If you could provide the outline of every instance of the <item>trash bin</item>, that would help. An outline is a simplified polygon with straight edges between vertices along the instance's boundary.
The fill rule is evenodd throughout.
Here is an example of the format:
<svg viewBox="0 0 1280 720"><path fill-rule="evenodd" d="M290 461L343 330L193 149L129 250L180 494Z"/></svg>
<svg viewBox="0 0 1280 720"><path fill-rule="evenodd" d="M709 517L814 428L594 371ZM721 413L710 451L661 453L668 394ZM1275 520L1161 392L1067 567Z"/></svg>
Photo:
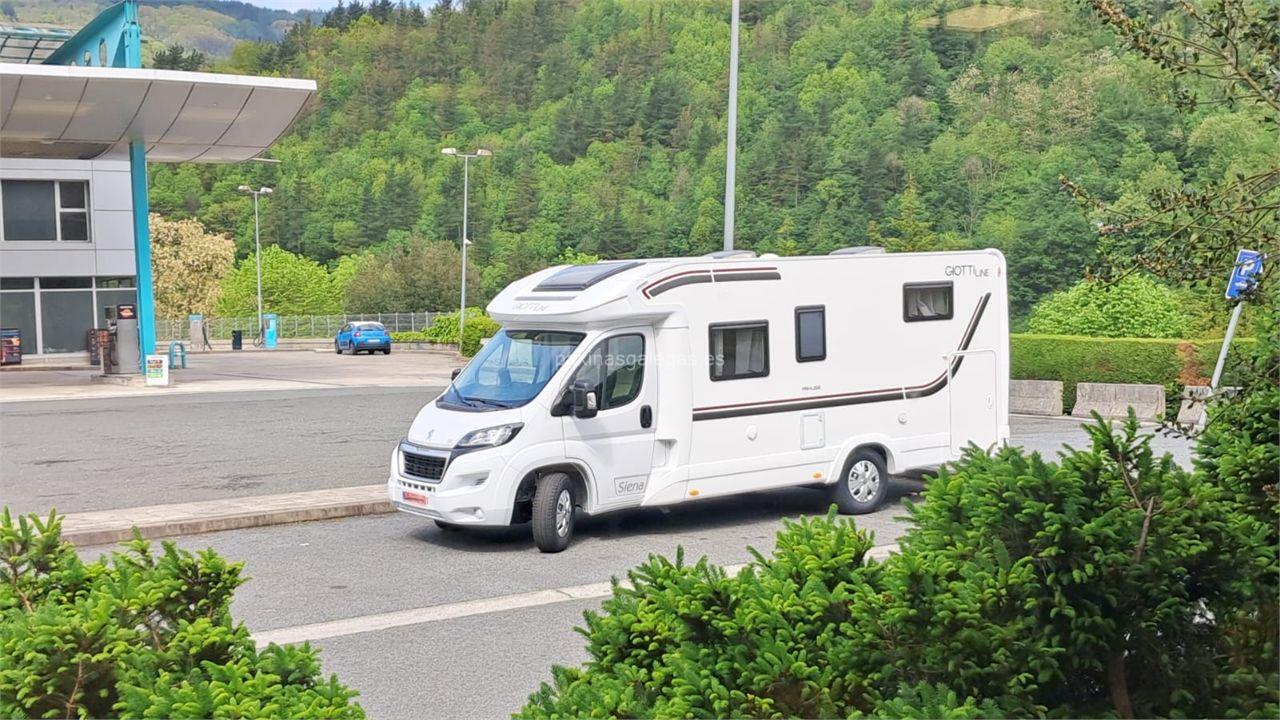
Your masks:
<svg viewBox="0 0 1280 720"><path fill-rule="evenodd" d="M241 350L243 346L243 330L232 330L232 350Z"/></svg>

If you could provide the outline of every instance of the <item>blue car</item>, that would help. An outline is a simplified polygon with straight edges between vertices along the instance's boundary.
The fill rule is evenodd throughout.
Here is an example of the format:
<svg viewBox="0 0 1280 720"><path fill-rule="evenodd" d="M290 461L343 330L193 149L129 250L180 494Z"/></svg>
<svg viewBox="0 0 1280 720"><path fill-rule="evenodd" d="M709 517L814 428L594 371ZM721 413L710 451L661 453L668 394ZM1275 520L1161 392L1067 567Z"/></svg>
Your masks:
<svg viewBox="0 0 1280 720"><path fill-rule="evenodd" d="M376 351L380 351L384 354L391 354L391 339L382 323L362 321L349 323L340 329L334 340L334 348L337 355L349 350L353 355L365 350L371 354Z"/></svg>

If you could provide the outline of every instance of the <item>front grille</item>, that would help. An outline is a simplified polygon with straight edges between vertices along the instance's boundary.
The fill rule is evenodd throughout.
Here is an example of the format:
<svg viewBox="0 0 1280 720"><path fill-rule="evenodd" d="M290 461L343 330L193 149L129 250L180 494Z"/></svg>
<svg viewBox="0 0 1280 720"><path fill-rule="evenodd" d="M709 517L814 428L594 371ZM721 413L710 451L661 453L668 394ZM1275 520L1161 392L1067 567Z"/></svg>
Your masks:
<svg viewBox="0 0 1280 720"><path fill-rule="evenodd" d="M404 470L404 474L431 481L437 481L442 478L447 460L445 457L430 455L422 455L402 450Z"/></svg>

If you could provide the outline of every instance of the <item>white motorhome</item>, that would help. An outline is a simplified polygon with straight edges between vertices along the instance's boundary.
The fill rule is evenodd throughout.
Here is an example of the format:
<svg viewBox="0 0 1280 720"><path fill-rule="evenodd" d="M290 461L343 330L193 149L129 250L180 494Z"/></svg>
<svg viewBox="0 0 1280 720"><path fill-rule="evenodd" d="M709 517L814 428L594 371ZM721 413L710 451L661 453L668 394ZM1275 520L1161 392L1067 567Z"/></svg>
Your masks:
<svg viewBox="0 0 1280 720"><path fill-rule="evenodd" d="M393 453L388 490L396 509L435 520L442 528L531 522L536 545L546 553L564 549L572 536L576 509L592 514L799 485L825 485L843 513L873 511L884 498L890 475L952 462L970 442L987 449L1008 439L1008 320L1004 256L994 250L899 254L852 247L826 256L784 257L722 252L706 257L609 262L549 268L513 283L492 300L487 310L503 327L435 400L422 409Z"/></svg>

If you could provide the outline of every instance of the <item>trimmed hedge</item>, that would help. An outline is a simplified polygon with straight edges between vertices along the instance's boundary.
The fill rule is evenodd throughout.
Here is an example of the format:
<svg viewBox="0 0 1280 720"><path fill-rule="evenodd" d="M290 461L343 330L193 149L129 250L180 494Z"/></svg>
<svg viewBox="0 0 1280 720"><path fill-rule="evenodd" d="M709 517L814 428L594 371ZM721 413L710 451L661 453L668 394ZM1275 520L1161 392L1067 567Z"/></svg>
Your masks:
<svg viewBox="0 0 1280 720"><path fill-rule="evenodd" d="M1164 385L1170 404L1176 403L1184 385L1207 385L1221 346L1222 339L1203 340L1108 338L1053 335L1014 334L1010 336L1011 378L1018 379L1058 380L1063 382L1064 409L1069 412L1074 404L1077 382L1158 384ZM1233 353L1247 352L1254 340L1237 338L1233 346ZM1233 384L1229 373L1224 379L1224 384Z"/></svg>
<svg viewBox="0 0 1280 720"><path fill-rule="evenodd" d="M437 316L430 327L420 332L391 332L392 343L426 342L449 344L458 344L458 312ZM464 356L473 356L481 346L481 340L489 338L496 334L501 326L477 308L468 308L465 329L460 351Z"/></svg>

